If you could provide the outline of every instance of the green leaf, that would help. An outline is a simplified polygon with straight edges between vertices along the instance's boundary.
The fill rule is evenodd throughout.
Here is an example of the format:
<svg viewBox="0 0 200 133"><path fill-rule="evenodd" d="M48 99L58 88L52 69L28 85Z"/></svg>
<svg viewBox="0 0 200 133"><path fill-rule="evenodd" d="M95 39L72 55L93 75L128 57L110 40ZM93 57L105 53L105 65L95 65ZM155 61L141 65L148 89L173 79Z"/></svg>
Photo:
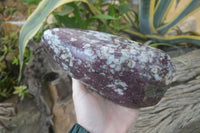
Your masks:
<svg viewBox="0 0 200 133"><path fill-rule="evenodd" d="M72 28L80 28L80 25L77 24L76 21L74 17L70 18L67 16L63 16L55 15L54 13L54 16L59 23L64 24L65 27Z"/></svg>
<svg viewBox="0 0 200 133"><path fill-rule="evenodd" d="M128 22L129 20L129 22L136 31L138 28L138 17L137 13L133 11L130 11L124 15L125 18Z"/></svg>
<svg viewBox="0 0 200 133"><path fill-rule="evenodd" d="M163 22L172 5L173 4L173 0L159 0L159 1L156 7L154 15L154 24L155 28L160 27Z"/></svg>
<svg viewBox="0 0 200 133"><path fill-rule="evenodd" d="M154 8L156 8L160 0L155 0Z"/></svg>
<svg viewBox="0 0 200 133"><path fill-rule="evenodd" d="M155 42L164 43L176 44L183 43L193 44L197 46L200 46L200 38L199 36L185 35L180 35L168 37L162 36L150 35L146 36L150 39L151 39Z"/></svg>
<svg viewBox="0 0 200 133"><path fill-rule="evenodd" d="M166 24L158 28L158 32L162 34L167 32L170 29L176 25L180 23L192 14L193 14L197 11L200 10L200 0L193 0L189 2L183 10L179 12L177 16L176 16Z"/></svg>
<svg viewBox="0 0 200 133"><path fill-rule="evenodd" d="M133 38L135 38L134 41L137 41L135 39L143 40L147 40L147 37L139 32L136 31L132 29L124 29L123 32L128 34L129 35Z"/></svg>
<svg viewBox="0 0 200 133"><path fill-rule="evenodd" d="M114 5L110 5L109 8L109 13L107 13L111 16L114 16L115 14L115 10Z"/></svg>
<svg viewBox="0 0 200 133"><path fill-rule="evenodd" d="M24 3L29 4L40 4L38 3L42 0L22 0Z"/></svg>
<svg viewBox="0 0 200 133"><path fill-rule="evenodd" d="M89 3L88 2L87 0L44 0L42 1L41 1L37 8L35 10L32 14L28 19L22 28L20 33L19 42L20 60L20 74L18 80L22 79L21 78L23 62L24 53L25 47L26 47L28 42L39 30L43 24L47 17L52 11L58 7L67 3L78 1L80 1L86 3L89 8L92 12L94 14L100 14L99 10L98 10Z"/></svg>
<svg viewBox="0 0 200 133"><path fill-rule="evenodd" d="M17 56L16 58L15 56L12 62L12 64L18 65L19 63Z"/></svg>
<svg viewBox="0 0 200 133"><path fill-rule="evenodd" d="M120 4L118 9L121 14L127 13L129 10L130 12L131 4L127 3L123 3L121 4Z"/></svg>
<svg viewBox="0 0 200 133"><path fill-rule="evenodd" d="M166 43L155 43L151 44L148 44L152 47L165 46L179 48L177 46L172 44Z"/></svg>
<svg viewBox="0 0 200 133"><path fill-rule="evenodd" d="M67 5L63 7L63 11L61 12L56 13L56 15L63 16L65 16L74 11L74 8L70 6L67 6Z"/></svg>
<svg viewBox="0 0 200 133"><path fill-rule="evenodd" d="M25 61L25 65L27 65L31 62L33 57L33 53L30 49L26 49L24 55L25 59L24 63Z"/></svg>
<svg viewBox="0 0 200 133"><path fill-rule="evenodd" d="M28 91L28 87L24 85L20 85L22 86L15 86L14 89L15 89L13 93L13 94L17 94L20 98L21 101L24 99L25 95L29 95Z"/></svg>
<svg viewBox="0 0 200 133"><path fill-rule="evenodd" d="M139 7L139 29L141 33L145 34L149 34L156 33L156 31L153 24L153 20L154 6L156 1L154 0L140 0Z"/></svg>
<svg viewBox="0 0 200 133"><path fill-rule="evenodd" d="M117 18L109 15L102 14L98 14L100 15L96 15L91 18L95 18L98 19L111 20L119 20L121 18Z"/></svg>
<svg viewBox="0 0 200 133"><path fill-rule="evenodd" d="M115 30L119 30L118 31L127 29L131 26L129 24L125 24L127 25L119 26L119 25L115 27L117 29Z"/></svg>
<svg viewBox="0 0 200 133"><path fill-rule="evenodd" d="M6 53L9 51L7 46L4 45L4 47L3 51Z"/></svg>

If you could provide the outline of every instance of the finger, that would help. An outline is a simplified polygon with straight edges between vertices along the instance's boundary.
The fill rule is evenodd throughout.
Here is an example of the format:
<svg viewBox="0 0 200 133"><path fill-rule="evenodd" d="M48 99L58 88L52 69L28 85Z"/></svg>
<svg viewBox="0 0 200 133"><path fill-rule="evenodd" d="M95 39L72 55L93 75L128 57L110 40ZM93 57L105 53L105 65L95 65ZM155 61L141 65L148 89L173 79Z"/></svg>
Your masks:
<svg viewBox="0 0 200 133"><path fill-rule="evenodd" d="M81 95L89 93L87 89L79 80L75 79L72 78L72 85L73 95L80 95L81 93Z"/></svg>

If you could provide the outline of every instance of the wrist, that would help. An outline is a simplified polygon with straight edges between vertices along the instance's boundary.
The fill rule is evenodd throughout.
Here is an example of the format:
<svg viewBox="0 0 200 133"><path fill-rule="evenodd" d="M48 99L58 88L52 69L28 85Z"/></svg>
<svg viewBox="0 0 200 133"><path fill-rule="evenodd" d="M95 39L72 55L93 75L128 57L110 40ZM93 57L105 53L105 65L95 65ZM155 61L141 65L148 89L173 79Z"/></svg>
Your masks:
<svg viewBox="0 0 200 133"><path fill-rule="evenodd" d="M113 123L107 124L103 126L104 125L92 125L88 126L87 124L83 123L77 123L80 125L85 129L91 133L127 133L133 124L125 124L119 123L117 126L116 122L114 125Z"/></svg>
<svg viewBox="0 0 200 133"><path fill-rule="evenodd" d="M126 128L120 127L107 127L104 132L105 133L127 133L128 130Z"/></svg>
<svg viewBox="0 0 200 133"><path fill-rule="evenodd" d="M132 125L125 125L121 123L120 125L113 125L111 122L110 126L108 125L105 129L104 133L127 133L129 129L131 126Z"/></svg>

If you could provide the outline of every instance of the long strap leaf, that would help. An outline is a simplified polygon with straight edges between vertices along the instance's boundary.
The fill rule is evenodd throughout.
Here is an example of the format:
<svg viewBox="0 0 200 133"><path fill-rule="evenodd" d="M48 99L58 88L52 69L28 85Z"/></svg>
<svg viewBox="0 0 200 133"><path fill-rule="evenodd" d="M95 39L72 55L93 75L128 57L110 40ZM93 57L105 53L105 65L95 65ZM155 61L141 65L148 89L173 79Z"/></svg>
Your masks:
<svg viewBox="0 0 200 133"><path fill-rule="evenodd" d="M128 34L134 38L138 39L141 40L147 40L147 37L139 32L136 31L132 29L125 29L122 31ZM134 40L136 39L132 39Z"/></svg>
<svg viewBox="0 0 200 133"><path fill-rule="evenodd" d="M36 34L43 24L47 17L53 10L62 5L71 2L80 1L86 3L89 7L91 11L95 14L98 14L99 12L98 10L89 3L88 2L87 0L42 0L39 5L29 18L28 18L26 22L22 28L21 32L20 33L19 42L20 60L20 71L19 80L21 79L21 75L23 63L24 52L25 48L26 47L29 40Z"/></svg>
<svg viewBox="0 0 200 133"><path fill-rule="evenodd" d="M183 8L183 10L179 12L180 13L176 16L170 21L166 24L162 26L159 29L158 27L158 32L162 34L166 32L174 26L178 24L179 23L180 23L184 20L189 16L199 10L200 10L200 0L193 0L189 2L185 8Z"/></svg>
<svg viewBox="0 0 200 133"><path fill-rule="evenodd" d="M123 15L126 20L130 23L135 30L139 29L138 28L137 19L135 15L137 14L132 11L129 11L129 12Z"/></svg>
<svg viewBox="0 0 200 133"><path fill-rule="evenodd" d="M200 46L200 37L198 36L184 35L180 35L168 37L164 37L153 35L149 35L147 36L150 40L151 39L156 42L165 43L175 44L184 43L193 44L197 46Z"/></svg>
<svg viewBox="0 0 200 133"><path fill-rule="evenodd" d="M156 7L154 15L154 24L155 28L159 27L163 23L164 19L169 11L170 7L171 8L173 1L174 0L159 0Z"/></svg>
<svg viewBox="0 0 200 133"><path fill-rule="evenodd" d="M140 0L139 7L139 29L141 33L145 34L149 34L156 33L156 31L153 24L153 18L154 6L156 1L154 0Z"/></svg>

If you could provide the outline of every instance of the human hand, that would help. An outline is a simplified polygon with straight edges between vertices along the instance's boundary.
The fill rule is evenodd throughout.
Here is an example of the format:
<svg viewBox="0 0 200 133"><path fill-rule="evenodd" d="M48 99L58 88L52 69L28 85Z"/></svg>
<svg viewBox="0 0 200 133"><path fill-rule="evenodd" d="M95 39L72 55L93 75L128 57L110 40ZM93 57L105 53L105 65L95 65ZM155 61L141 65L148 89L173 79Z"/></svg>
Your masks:
<svg viewBox="0 0 200 133"><path fill-rule="evenodd" d="M128 129L136 123L137 118L139 111L138 107L135 109L124 107L120 105L114 103L104 98L95 92L91 92L86 89L86 87L77 80L72 78L73 82L73 86L72 84L73 92L73 98L75 109L78 124L79 124L92 133L124 133L128 132Z"/></svg>

